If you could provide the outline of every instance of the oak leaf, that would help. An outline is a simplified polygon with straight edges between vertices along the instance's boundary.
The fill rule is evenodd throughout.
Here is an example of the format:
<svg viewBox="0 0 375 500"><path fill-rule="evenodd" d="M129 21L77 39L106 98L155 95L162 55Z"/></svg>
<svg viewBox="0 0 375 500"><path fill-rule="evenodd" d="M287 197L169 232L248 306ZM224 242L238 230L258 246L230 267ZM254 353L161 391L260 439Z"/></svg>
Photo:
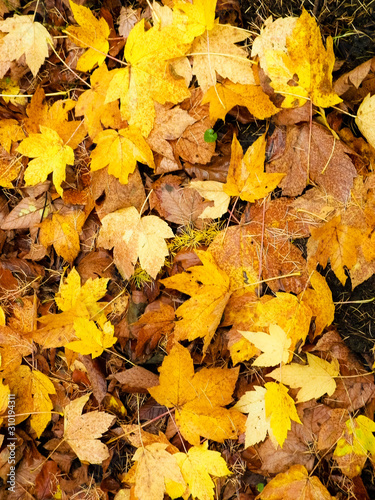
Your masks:
<svg viewBox="0 0 375 500"><path fill-rule="evenodd" d="M255 366L274 366L283 363L287 363L293 355L290 351L290 347L292 342L283 329L279 326L275 324L271 324L269 327L269 334L262 332L251 332L239 331L245 338L263 352L263 354L259 355L252 364Z"/></svg>
<svg viewBox="0 0 375 500"><path fill-rule="evenodd" d="M13 61L20 58L25 53L26 62L35 78L48 53L48 44L53 45L52 38L48 31L42 24L34 21L34 16L21 16L15 15L0 22L0 30L9 33L1 40L0 63L3 62Z"/></svg>
<svg viewBox="0 0 375 500"><path fill-rule="evenodd" d="M231 474L227 466L225 461L217 451L212 451L208 449L208 440L201 445L191 447L187 453L176 453L174 456L180 468L185 481L189 487L189 491L193 498L200 500L214 500L214 489L215 485L210 476L221 477L226 476Z"/></svg>
<svg viewBox="0 0 375 500"><path fill-rule="evenodd" d="M93 359L101 355L105 349L112 347L116 343L117 339L114 335L114 326L108 321L98 326L94 321L91 321L86 318L77 318L74 322L74 328L76 336L80 339L70 342L64 346L69 349L84 355L91 354Z"/></svg>
<svg viewBox="0 0 375 500"><path fill-rule="evenodd" d="M147 137L152 130L155 117L154 101L163 104L170 102L175 104L189 97L190 93L187 88L184 79L175 79L168 69L168 61L184 56L190 45L185 43L181 39L180 32L170 25L161 29L157 25L146 31L143 18L130 32L125 48L125 57L128 64L128 68L115 70L111 82L107 88L106 104L121 98L121 116L125 120L139 128L142 134Z"/></svg>
<svg viewBox="0 0 375 500"><path fill-rule="evenodd" d="M201 436L221 442L227 439L234 438L242 431L244 418L237 410L224 408L232 402L232 396L240 368L233 369L215 368L204 368L195 374L193 361L188 350L179 344L175 344L159 369L160 375L159 381L161 385L148 389L150 394L158 403L175 409L176 422L183 437L191 444L199 446Z"/></svg>
<svg viewBox="0 0 375 500"><path fill-rule="evenodd" d="M334 377L339 376L339 363L335 358L331 362L332 363L306 352L308 365L304 365L293 363L277 368L267 375L293 388L300 388L297 395L297 403L308 401L312 399L317 399L325 394L332 395L336 388L336 383Z"/></svg>
<svg viewBox="0 0 375 500"><path fill-rule="evenodd" d="M319 28L314 17L309 15L307 11L303 10L302 14L298 19L291 17L275 20L269 19L261 33L253 42L252 56L258 56L262 68L271 80L271 84L275 91L285 96L282 106L287 108L301 106L310 98L314 105L324 107L329 107L342 101L332 89L332 75L335 59L333 49L333 41L331 37L326 38L326 49L322 42Z"/></svg>
<svg viewBox="0 0 375 500"><path fill-rule="evenodd" d="M197 250L196 253L203 265L190 267L186 272L159 281L168 288L173 288L192 297L182 304L176 311L176 316L181 319L175 323L174 336L175 341L187 339L191 341L199 337L204 337L204 344L203 351L205 352L221 320L222 314L230 296L229 289L229 278L226 273L218 267L211 253Z"/></svg>
<svg viewBox="0 0 375 500"><path fill-rule="evenodd" d="M163 443L153 443L146 446L138 448L132 459L137 462L135 472L135 486L134 493L136 498L140 500L163 500L165 492L172 498L177 498L183 495L186 485L180 469L174 455L165 451L168 445Z"/></svg>
<svg viewBox="0 0 375 500"><path fill-rule="evenodd" d="M16 395L16 399L17 413L24 414L17 417L16 423L22 422L31 414L30 424L39 438L51 419L51 412L53 405L49 396L51 394L56 394L55 388L49 377L37 370L31 370L27 365L21 365L14 371L8 374L5 380L9 387L12 393Z"/></svg>
<svg viewBox="0 0 375 500"><path fill-rule="evenodd" d="M233 137L231 152L231 160L226 183L223 188L225 193L231 196L239 196L242 200L252 202L258 199L263 198L275 189L284 176L284 174L269 174L264 172L265 153L266 141L265 134L264 134L256 140L253 145L249 147L245 155L243 155L243 150L235 135Z"/></svg>
<svg viewBox="0 0 375 500"><path fill-rule="evenodd" d="M114 248L114 262L125 279L129 279L134 271L134 267L138 258L143 269L149 273L151 277L155 278L164 264L165 258L169 254L165 239L174 237L173 232L165 221L155 216L147 216L142 218L140 214L135 207L131 207L122 209L107 215L103 218L98 240L98 245L108 249Z"/></svg>
<svg viewBox="0 0 375 500"><path fill-rule="evenodd" d="M234 83L229 80L225 80L221 83L217 83L215 87L210 87L203 97L202 104L210 103L210 119L215 122L219 119L224 121L227 113L235 106L245 106L251 114L256 118L263 119L267 118L281 111L273 104L268 95L264 93L263 89L259 86L255 85L243 85L238 83Z"/></svg>
<svg viewBox="0 0 375 500"><path fill-rule="evenodd" d="M117 131L108 129L98 133L95 137L94 141L97 145L91 155L91 171L96 171L108 166L108 173L119 179L122 184L127 184L129 174L133 173L136 167L138 161L147 165L151 168L155 168L152 151L138 129L134 127L130 127Z"/></svg>
<svg viewBox="0 0 375 500"><path fill-rule="evenodd" d="M88 394L70 402L64 409L64 439L70 446L80 460L93 464L100 464L109 457L109 452L107 446L99 440L112 424L116 420L114 416L104 412L92 411L82 415L83 408L88 401L90 396Z"/></svg>
<svg viewBox="0 0 375 500"><path fill-rule="evenodd" d="M286 499L301 500L334 500L336 497L332 497L326 488L316 476L309 476L309 475L305 467L301 465L292 465L287 472L279 474L268 483L258 497L261 500L282 500Z"/></svg>
<svg viewBox="0 0 375 500"><path fill-rule="evenodd" d="M324 269L329 261L333 271L342 284L345 284L347 277L345 273L345 267L349 270L354 266L357 260L357 247L360 246L363 235L360 229L346 225L341 222L341 215L337 215L328 222L317 228L311 228L311 236L307 242L308 260L309 264L314 268L319 263Z"/></svg>
<svg viewBox="0 0 375 500"><path fill-rule="evenodd" d="M69 3L76 21L81 27L68 26L67 32L74 43L80 47L89 48L79 59L77 63L77 70L85 72L89 71L97 65L99 66L105 61L109 48L108 38L110 34L110 29L106 21L103 17L97 20L89 8L77 4L70 0Z"/></svg>
<svg viewBox="0 0 375 500"><path fill-rule="evenodd" d="M65 145L63 141L55 131L45 126L40 126L41 134L32 134L23 140L16 150L26 156L33 158L28 164L25 174L26 185L31 186L45 181L50 173L53 173L53 182L58 193L62 196L63 192L61 184L65 179L65 174L66 165L74 165L74 150L69 146Z"/></svg>

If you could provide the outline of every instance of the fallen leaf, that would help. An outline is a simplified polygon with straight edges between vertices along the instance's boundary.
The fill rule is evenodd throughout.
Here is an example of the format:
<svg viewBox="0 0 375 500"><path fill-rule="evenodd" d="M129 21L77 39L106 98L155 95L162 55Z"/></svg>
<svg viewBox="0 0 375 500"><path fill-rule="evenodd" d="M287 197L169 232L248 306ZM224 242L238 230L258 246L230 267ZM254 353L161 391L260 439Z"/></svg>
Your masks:
<svg viewBox="0 0 375 500"><path fill-rule="evenodd" d="M232 402L232 395L238 375L239 369L205 368L194 374L194 366L188 350L179 344L175 344L159 369L160 375L159 381L160 385L149 389L150 394L158 403L175 409L176 422L182 435L187 441L195 446L200 446L200 436L220 442L236 437L241 430L243 424L242 415L236 410L223 408Z"/></svg>
<svg viewBox="0 0 375 500"><path fill-rule="evenodd" d="M215 203L212 207L206 207L203 211L199 216L199 218L204 219L215 219L220 217L227 212L229 206L230 200L230 196L224 192L224 184L219 182L213 181L198 181L194 180L190 183L189 187L194 189L199 192L202 197Z"/></svg>
<svg viewBox="0 0 375 500"><path fill-rule="evenodd" d="M114 326L108 321L98 325L96 323L85 318L78 318L74 320L74 325L75 335L80 339L68 343L64 346L69 349L84 355L91 354L93 359L101 355L103 351L110 348L116 343L117 339L114 335Z"/></svg>
<svg viewBox="0 0 375 500"><path fill-rule="evenodd" d="M304 365L293 363L286 366L282 366L272 371L268 375L276 380L293 388L300 388L297 394L297 403L308 401L312 399L318 399L325 394L332 395L337 387L334 378L339 376L339 362L334 358L331 363L310 353L306 353L308 365Z"/></svg>
<svg viewBox="0 0 375 500"><path fill-rule="evenodd" d="M10 17L3 21L0 21L0 30L9 33L2 39L1 46L0 62L5 62L17 60L25 53L26 63L29 67L34 77L36 77L45 59L48 55L48 44L53 45L52 37L44 26L38 22L34 22L34 16L20 16L15 14L14 16Z"/></svg>
<svg viewBox="0 0 375 500"><path fill-rule="evenodd" d="M300 465L294 465L285 473L280 473L268 483L260 494L258 499L265 500L282 500L288 498L296 500L334 500L335 497L332 497L326 488L316 476L309 476L309 475L305 467Z"/></svg>
<svg viewBox="0 0 375 500"><path fill-rule="evenodd" d="M252 391L247 391L234 406L234 408L244 413L248 413L246 424L245 439L245 448L246 448L262 441L266 438L267 434L270 430L270 426L266 417L265 404L265 395L267 391L264 387L254 386Z"/></svg>
<svg viewBox="0 0 375 500"><path fill-rule="evenodd" d="M120 372L115 374L116 379L122 386L121 388L123 392L130 393L147 393L149 388L154 386L158 384L159 380L158 376L146 369L140 366L133 366L133 367L125 371Z"/></svg>
<svg viewBox="0 0 375 500"><path fill-rule="evenodd" d="M102 226L98 240L98 245L109 250L114 247L114 262L123 276L128 280L133 273L138 257L140 262L141 267L146 271L155 279L158 273L164 264L165 257L169 254L165 239L172 238L174 234L166 222L155 216L147 216L142 218L135 207L122 209L105 216L102 220ZM118 229L122 227L123 231Z"/></svg>
<svg viewBox="0 0 375 500"><path fill-rule="evenodd" d="M196 253L203 265L190 267L186 272L159 281L166 287L175 289L192 297L182 304L176 311L177 318L181 318L176 323L173 334L175 341L187 339L190 341L200 337L204 337L204 345L203 350L206 351L217 328L220 322L223 311L230 295L229 290L229 279L226 273L218 267L211 253L197 250Z"/></svg>
<svg viewBox="0 0 375 500"><path fill-rule="evenodd" d="M18 152L34 159L29 162L25 175L25 180L27 185L34 185L40 182L44 182L49 174L53 172L53 182L58 193L62 196L63 192L61 184L65 179L65 173L66 165L74 165L74 151L70 146L64 145L63 141L55 131L45 126L40 126L41 134L32 134L23 140L17 149Z"/></svg>
<svg viewBox="0 0 375 500"><path fill-rule="evenodd" d="M99 66L105 61L109 48L108 38L110 34L110 29L106 21L102 16L98 21L89 8L77 4L70 0L69 3L76 21L81 27L69 26L66 30L72 41L77 45L88 49L79 59L77 63L77 70L85 72L89 71L97 65Z"/></svg>
<svg viewBox="0 0 375 500"><path fill-rule="evenodd" d="M31 228L42 221L46 217L50 214L51 207L50 203L43 197L36 199L33 197L25 197L17 204L9 214L5 217L1 223L1 229L7 230L12 229L24 229Z"/></svg>
<svg viewBox="0 0 375 500"><path fill-rule="evenodd" d="M293 357L293 352L290 352L291 339L287 335L284 330L274 323L269 326L269 334L262 332L251 332L239 331L245 338L263 352L252 363L253 366L274 366L283 363L287 363Z"/></svg>
<svg viewBox="0 0 375 500"><path fill-rule="evenodd" d="M176 453L174 456L180 468L185 481L189 487L189 491L193 498L200 500L214 500L214 489L215 485L210 476L221 477L230 475L231 473L228 469L225 461L217 451L212 451L208 449L208 440L201 445L191 447L187 453Z"/></svg>
<svg viewBox="0 0 375 500"><path fill-rule="evenodd" d="M12 142L17 142L23 140L25 137L25 135L17 120L9 119L2 119L0 123L0 143L8 153L10 153L11 147Z"/></svg>
<svg viewBox="0 0 375 500"><path fill-rule="evenodd" d="M72 401L64 408L64 439L70 446L76 454L79 460L94 464L100 464L109 457L109 452L107 446L99 440L112 424L116 420L114 416L104 412L92 411L82 415L83 408L91 396L87 394Z"/></svg>
<svg viewBox="0 0 375 500"><path fill-rule="evenodd" d="M369 93L363 100L360 105L357 111L357 116L355 120L356 123L363 136L365 137L371 146L375 147L375 135L373 131L373 119L375 108L375 99Z"/></svg>
<svg viewBox="0 0 375 500"><path fill-rule="evenodd" d="M283 178L285 174L270 174L264 172L265 152L266 144L265 133L248 148L244 156L242 148L235 135L233 137L231 153L231 160L226 183L223 188L225 193L231 196L238 196L243 200L253 203L257 199L263 198L275 189Z"/></svg>

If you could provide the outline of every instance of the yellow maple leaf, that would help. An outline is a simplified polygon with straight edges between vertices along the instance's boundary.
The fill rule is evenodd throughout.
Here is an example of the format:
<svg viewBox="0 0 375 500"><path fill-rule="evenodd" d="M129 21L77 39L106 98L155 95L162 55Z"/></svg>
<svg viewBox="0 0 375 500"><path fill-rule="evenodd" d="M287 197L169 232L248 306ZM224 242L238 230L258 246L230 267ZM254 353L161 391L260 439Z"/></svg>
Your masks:
<svg viewBox="0 0 375 500"><path fill-rule="evenodd" d="M109 457L108 447L99 440L112 424L115 419L114 416L104 412L92 411L82 415L83 408L88 401L90 396L86 395L72 401L64 408L64 439L70 446L80 460L93 464L100 464Z"/></svg>
<svg viewBox="0 0 375 500"><path fill-rule="evenodd" d="M291 420L301 424L293 399L289 396L287 388L282 383L269 382L264 385L266 389L265 400L265 408L266 418L269 419L270 430L269 434L271 439L276 447L278 443L282 447L288 432L291 428Z"/></svg>
<svg viewBox="0 0 375 500"><path fill-rule="evenodd" d="M53 45L52 38L46 28L41 24L34 21L34 16L21 16L15 15L0 22L0 30L9 33L1 40L0 63L17 60L25 53L26 62L35 78L48 53L48 44Z"/></svg>
<svg viewBox="0 0 375 500"><path fill-rule="evenodd" d="M230 197L223 191L224 184L216 181L204 181L192 180L189 187L194 189L198 191L201 196L210 201L214 202L214 207L206 207L199 217L203 219L208 218L214 219L220 217L227 212L230 201Z"/></svg>
<svg viewBox="0 0 375 500"><path fill-rule="evenodd" d="M67 262L72 263L77 256L80 250L80 243L79 236L86 218L86 217L83 211L78 211L70 214L64 215L57 213L53 214L51 219L44 220L40 225L40 243L46 247L53 245L58 255L64 258Z"/></svg>
<svg viewBox="0 0 375 500"><path fill-rule="evenodd" d="M45 181L50 173L53 173L53 182L57 191L61 196L64 192L60 185L65 179L66 171L65 173L66 165L74 165L74 151L70 146L64 145L63 141L55 131L45 126L40 126L41 134L30 134L30 136L24 139L18 147L17 151L24 155L35 159L29 161L25 174L25 179L26 185L31 186Z"/></svg>
<svg viewBox="0 0 375 500"><path fill-rule="evenodd" d="M96 171L108 165L108 173L118 178L122 184L127 184L129 174L133 173L136 167L138 161L147 165L152 168L155 168L153 156L151 149L137 128L133 127L129 127L118 131L107 129L97 134L94 141L97 145L91 155L91 163L90 167L92 171Z"/></svg>
<svg viewBox="0 0 375 500"><path fill-rule="evenodd" d="M283 363L287 363L292 356L294 354L290 352L290 348L292 341L281 327L275 324L271 324L269 327L269 334L262 332L250 332L240 331L241 334L264 353L257 357L253 363L254 366L274 366Z"/></svg>
<svg viewBox="0 0 375 500"><path fill-rule="evenodd" d="M265 406L265 400L266 388L259 386L254 386L252 390L245 393L233 407L243 413L249 413L246 421L245 440L245 448L252 446L264 440L270 430L269 422L266 417Z"/></svg>
<svg viewBox="0 0 375 500"><path fill-rule="evenodd" d="M106 103L106 95L111 81L114 76L114 71L109 72L104 62L100 67L93 72L90 78L91 88L82 93L79 97L75 109L76 116L84 116L84 124L92 140L97 134L103 130L103 126L117 129L121 128L122 122L118 102L110 102ZM117 96L114 100L117 101Z"/></svg>
<svg viewBox="0 0 375 500"><path fill-rule="evenodd" d="M159 369L160 375L160 385L147 390L157 402L170 408L175 408L176 422L183 437L192 444L196 446L200 445L200 435L219 442L236 437L242 430L244 422L243 416L236 410L223 408L232 402L232 396L240 369L204 368L195 374L193 361L188 350L179 344L175 344Z"/></svg>
<svg viewBox="0 0 375 500"><path fill-rule="evenodd" d="M121 115L123 119L128 121L130 125L135 125L146 138L151 132L156 114L153 101L163 104L167 102L178 103L191 95L183 78L175 78L168 68L168 61L184 56L190 46L182 41L178 30L172 25L162 28L155 26L145 32L144 18L130 31L125 48L125 57L129 67L116 70L107 90L106 103L108 103L121 98Z"/></svg>
<svg viewBox="0 0 375 500"><path fill-rule="evenodd" d="M25 135L22 129L17 120L11 119L2 119L0 123L0 143L9 154L12 142L16 142L21 140L25 138Z"/></svg>
<svg viewBox="0 0 375 500"><path fill-rule="evenodd" d="M309 264L315 268L318 263L325 269L329 260L332 270L343 285L345 284L347 277L344 270L345 266L349 270L354 266L357 260L357 247L360 246L363 239L363 235L360 229L342 224L340 215L334 217L328 222L317 228L311 228L311 236L307 242L308 260Z"/></svg>
<svg viewBox="0 0 375 500"><path fill-rule="evenodd" d="M279 474L271 480L257 497L261 500L283 500L287 499L300 500L335 500L336 497L332 497L326 488L316 476L310 476L304 466L300 465L292 465L287 472Z"/></svg>
<svg viewBox="0 0 375 500"><path fill-rule="evenodd" d="M75 339L74 328L74 323L75 319L83 317L87 319L94 319L99 320L99 315L102 310L102 306L97 302L106 294L108 279L105 278L89 279L81 287L81 278L74 267L67 277L60 285L59 291L55 296L55 301L59 309L64 312L60 314L51 314L38 318L38 321L44 324L44 328L36 330L33 334L33 339L46 348L57 347L63 346Z"/></svg>
<svg viewBox="0 0 375 500"><path fill-rule="evenodd" d="M135 487L134 491L136 499L149 500L163 500L165 492L172 498L177 498L182 496L186 488L186 484L174 455L165 450L168 445L164 443L154 443L138 448L132 459L136 461L135 476Z"/></svg>
<svg viewBox="0 0 375 500"><path fill-rule="evenodd" d="M248 149L245 155L243 155L243 150L235 135L233 137L231 152L231 159L226 182L223 188L225 193L231 196L238 196L243 200L253 203L255 200L263 198L275 189L285 175L276 173L269 174L264 172L265 153L266 141L265 134L262 134Z"/></svg>
<svg viewBox="0 0 375 500"><path fill-rule="evenodd" d="M299 294L298 298L307 305L309 306L315 318L315 328L314 337L319 336L323 331L325 327L330 325L334 321L335 307L332 297L332 293L324 277L316 271L310 276L310 282L314 289L308 288Z"/></svg>
<svg viewBox="0 0 375 500"><path fill-rule="evenodd" d="M114 262L125 279L129 279L134 271L134 267L139 257L141 267L146 271L155 279L162 266L164 265L165 258L169 253L165 239L175 236L167 223L158 217L154 216L147 216L142 218L135 206L118 210L105 216L102 220L102 226L100 230L98 241L98 245L108 249L114 248Z"/></svg>
<svg viewBox="0 0 375 500"><path fill-rule="evenodd" d="M91 321L86 318L77 318L74 322L74 328L76 336L80 339L66 344L65 347L69 349L84 355L92 354L92 359L102 354L104 350L110 348L116 343L117 339L114 335L114 326L109 322L104 322L99 329L94 321Z"/></svg>
<svg viewBox="0 0 375 500"><path fill-rule="evenodd" d="M215 15L215 11L217 0L195 0L193 4L186 2L176 2L173 7L175 15L179 10L185 13L187 17L184 29L187 33L187 36L191 37L191 41L196 37L197 37L207 30L212 30L214 26ZM174 23L178 25L178 20L181 24L181 19L177 17L174 18Z"/></svg>
<svg viewBox="0 0 375 500"><path fill-rule="evenodd" d="M355 121L359 129L362 134L367 140L372 147L375 147L375 140L374 125L375 97L370 94L366 94L368 95L364 98L357 111L357 116Z"/></svg>
<svg viewBox="0 0 375 500"><path fill-rule="evenodd" d="M310 98L315 106L328 107L341 102L340 98L332 89L332 73L335 61L333 49L333 41L331 37L327 37L326 50L322 42L319 28L314 17L309 15L307 11L303 10L302 14L298 19L291 17L280 19L273 22L269 19L260 35L253 41L252 55L259 57L261 67L271 80L271 84L275 91L285 96L282 106L287 108L301 106Z"/></svg>
<svg viewBox="0 0 375 500"><path fill-rule="evenodd" d="M24 107L27 103L27 98L22 96L20 93L20 87L17 81L7 77L0 80L0 95L2 95L4 102L8 103L10 102L16 105L18 104Z"/></svg>
<svg viewBox="0 0 375 500"><path fill-rule="evenodd" d="M51 419L51 412L53 405L49 396L51 394L56 394L54 386L50 379L38 370L31 370L27 365L20 365L17 369L7 375L5 381L9 386L11 393L16 394L16 405L19 416L15 417L17 424L28 418L31 413L30 423L39 438Z"/></svg>
<svg viewBox="0 0 375 500"><path fill-rule="evenodd" d="M191 341L199 337L204 337L204 344L203 351L205 352L221 320L222 314L230 296L229 288L230 284L229 278L225 272L218 268L216 263L211 253L197 250L196 253L204 266L192 266L185 272L159 281L168 288L173 288L192 297L182 304L176 311L176 316L181 319L176 323L174 331L174 339L181 340L187 339Z"/></svg>
<svg viewBox="0 0 375 500"><path fill-rule="evenodd" d="M97 65L99 66L104 62L109 49L109 44L108 39L110 32L108 24L104 18L97 20L89 8L75 3L69 0L73 15L80 27L69 26L66 30L73 42L80 47L89 48L79 59L77 63L77 70L85 72L89 71Z"/></svg>
<svg viewBox="0 0 375 500"><path fill-rule="evenodd" d="M308 401L314 398L317 399L325 394L332 395L336 388L336 384L334 377L339 376L339 363L335 358L330 362L332 363L306 352L308 365L303 365L295 363L285 366L281 366L267 375L293 388L302 388L298 391L297 398L297 402L303 402Z"/></svg>
<svg viewBox="0 0 375 500"><path fill-rule="evenodd" d="M231 82L230 80L225 80L221 83L217 83L215 87L210 87L202 99L202 104L210 103L210 118L214 123L219 119L225 121L226 114L234 107L238 105L246 107L255 118L262 119L268 118L280 111L272 102L268 96L259 85L245 85Z"/></svg>
<svg viewBox="0 0 375 500"><path fill-rule="evenodd" d="M220 452L208 450L208 440L201 445L191 447L187 453L176 453L174 456L181 470L183 477L188 485L190 494L199 500L214 500L214 489L215 485L210 476L221 477L232 474L227 467L225 460L221 457Z"/></svg>

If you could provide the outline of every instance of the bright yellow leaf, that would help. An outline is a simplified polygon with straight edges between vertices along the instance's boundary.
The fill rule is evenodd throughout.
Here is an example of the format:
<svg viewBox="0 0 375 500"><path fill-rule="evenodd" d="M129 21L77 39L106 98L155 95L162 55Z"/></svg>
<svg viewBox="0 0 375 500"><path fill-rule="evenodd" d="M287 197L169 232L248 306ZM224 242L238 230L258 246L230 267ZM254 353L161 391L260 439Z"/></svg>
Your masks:
<svg viewBox="0 0 375 500"><path fill-rule="evenodd" d="M375 147L375 135L374 124L375 102L375 96L373 96L369 93L363 100L360 105L357 111L357 116L355 121L359 129L362 134L367 140L372 147Z"/></svg>
<svg viewBox="0 0 375 500"><path fill-rule="evenodd" d="M39 70L45 59L48 55L48 44L53 45L52 38L46 28L41 24L34 21L34 16L30 15L19 16L15 14L11 17L9 17L5 20L0 22L0 30L9 33L1 40L0 63L17 60L25 53L26 63L29 67L34 77L36 77Z"/></svg>
<svg viewBox="0 0 375 500"><path fill-rule="evenodd" d="M180 10L186 14L187 20L186 30L192 37L192 39L200 35L207 30L212 30L214 26L215 15L215 11L217 0L196 0L192 3L177 1L173 7L174 11Z"/></svg>
<svg viewBox="0 0 375 500"><path fill-rule="evenodd" d="M147 165L152 168L155 168L153 156L151 149L137 128L133 127L130 127L117 131L109 129L103 131L96 135L94 141L97 145L91 155L91 163L90 167L92 171L96 171L108 165L108 173L118 178L122 184L127 184L129 174L133 173L136 167L138 161Z"/></svg>
<svg viewBox="0 0 375 500"><path fill-rule="evenodd" d="M64 145L63 141L55 131L45 126L40 126L41 134L31 134L21 142L17 150L20 153L34 159L29 162L25 173L25 181L28 186L32 186L45 181L50 173L53 173L53 182L58 193L62 196L63 192L61 184L65 179L66 171L65 173L66 165L74 165L74 154L73 150L70 146Z"/></svg>
<svg viewBox="0 0 375 500"><path fill-rule="evenodd" d="M185 272L159 281L168 288L173 288L192 297L182 304L176 311L176 316L181 319L175 324L174 335L175 340L193 340L199 337L204 337L204 344L203 351L205 352L221 320L222 314L230 296L229 288L230 284L229 278L225 272L218 268L216 263L211 253L202 251L196 251L196 253L204 265L191 267Z"/></svg>
<svg viewBox="0 0 375 500"><path fill-rule="evenodd" d="M266 388L259 386L254 386L252 390L245 393L233 407L243 413L248 413L246 424L245 439L245 448L246 448L262 441L266 438L268 431L270 434L270 425L268 419L266 418L265 403Z"/></svg>
<svg viewBox="0 0 375 500"><path fill-rule="evenodd" d="M97 20L89 8L75 3L69 0L69 3L76 21L81 27L68 26L67 31L72 41L77 45L88 49L79 59L77 63L77 71L89 71L97 65L99 66L104 62L109 49L109 44L108 39L110 32L108 24L104 18Z"/></svg>
<svg viewBox="0 0 375 500"><path fill-rule="evenodd" d="M11 147L12 140L14 142L20 141L26 137L22 129L17 120L11 119L2 119L0 123L0 143L9 154Z"/></svg>
<svg viewBox="0 0 375 500"><path fill-rule="evenodd" d="M297 395L297 402L303 402L308 401L314 398L317 399L325 394L332 395L336 388L336 384L334 377L339 376L339 364L337 360L333 358L332 363L306 352L308 365L303 365L295 363L285 366L281 366L267 375L293 388L301 388Z"/></svg>
<svg viewBox="0 0 375 500"><path fill-rule="evenodd" d="M188 350L179 344L175 344L159 369L160 375L159 381L161 385L147 389L157 402L170 408L175 408L176 422L183 437L192 444L196 446L200 445L200 436L220 442L233 438L241 432L244 424L244 418L237 410L224 408L232 402L232 396L238 376L239 369L205 368L194 374L193 361Z"/></svg>
<svg viewBox="0 0 375 500"><path fill-rule="evenodd" d="M274 366L283 363L287 363L292 354L290 351L291 341L281 327L275 324L271 324L269 327L269 334L262 332L250 332L240 331L241 334L249 341L264 353L257 357L253 363L254 366Z"/></svg>
<svg viewBox="0 0 375 500"><path fill-rule="evenodd" d="M269 419L270 427L270 438L276 447L278 443L282 447L288 432L291 428L291 420L301 424L293 399L288 394L288 390L284 385L273 382L269 382L264 385L267 391L265 395L265 406L266 418Z"/></svg>
<svg viewBox="0 0 375 500"><path fill-rule="evenodd" d="M108 249L114 248L114 262L125 279L129 279L134 271L134 267L138 258L141 266L149 275L155 279L158 273L164 264L165 258L169 253L165 239L174 237L174 235L168 224L157 216L147 216L142 218L136 208L133 206L106 215L102 220L102 226L99 234L98 245Z"/></svg>
<svg viewBox="0 0 375 500"><path fill-rule="evenodd" d="M225 121L226 114L235 106L245 106L255 118L262 119L268 118L280 111L272 102L267 94L265 94L261 86L255 85L243 85L238 83L234 83L229 80L225 80L221 83L217 83L215 87L210 87L202 99L202 104L210 103L210 118L214 123L219 119Z"/></svg>
<svg viewBox="0 0 375 500"><path fill-rule="evenodd" d="M174 456L180 468L185 481L189 487L189 491L193 498L200 500L214 500L214 483L210 476L221 477L231 474L227 466L225 460L221 457L220 452L208 450L208 440L201 445L191 447L187 453L176 453Z"/></svg>
<svg viewBox="0 0 375 500"><path fill-rule="evenodd" d="M77 318L74 322L74 328L76 336L80 339L66 344L65 347L69 349L84 355L92 354L92 358L100 356L104 350L110 348L116 343L117 339L114 335L114 326L109 322L105 322L102 328L98 328L95 322L84 318Z"/></svg>
<svg viewBox="0 0 375 500"><path fill-rule="evenodd" d="M231 159L226 182L223 188L225 193L231 196L238 196L243 200L253 203L255 200L263 198L275 189L285 174L271 173L264 173L266 138L264 134L256 140L253 145L249 147L245 155L243 155L243 150L235 135L233 137L231 152Z"/></svg>

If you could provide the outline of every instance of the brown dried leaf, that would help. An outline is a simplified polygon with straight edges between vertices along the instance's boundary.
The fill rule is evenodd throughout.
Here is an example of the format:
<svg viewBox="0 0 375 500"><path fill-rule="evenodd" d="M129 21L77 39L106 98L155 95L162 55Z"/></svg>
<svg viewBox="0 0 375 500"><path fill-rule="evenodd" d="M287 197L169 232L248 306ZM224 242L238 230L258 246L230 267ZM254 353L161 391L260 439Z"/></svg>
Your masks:
<svg viewBox="0 0 375 500"><path fill-rule="evenodd" d="M153 373L140 366L134 366L128 370L115 374L115 378L122 384L122 391L129 393L148 393L148 388L153 387L159 384L159 377Z"/></svg>

